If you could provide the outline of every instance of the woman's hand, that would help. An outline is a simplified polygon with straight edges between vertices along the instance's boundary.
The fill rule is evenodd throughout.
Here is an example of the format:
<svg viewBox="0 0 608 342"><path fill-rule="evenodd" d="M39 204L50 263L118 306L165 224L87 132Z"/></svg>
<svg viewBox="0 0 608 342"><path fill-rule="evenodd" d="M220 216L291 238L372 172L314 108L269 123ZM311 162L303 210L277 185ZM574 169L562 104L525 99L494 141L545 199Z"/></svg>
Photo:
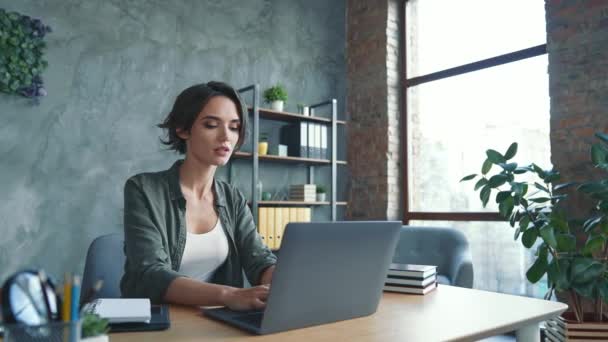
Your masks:
<svg viewBox="0 0 608 342"><path fill-rule="evenodd" d="M269 291L269 285L261 285L249 288L228 288L223 294L221 300L225 306L232 310L242 311L258 309L263 309L265 306Z"/></svg>

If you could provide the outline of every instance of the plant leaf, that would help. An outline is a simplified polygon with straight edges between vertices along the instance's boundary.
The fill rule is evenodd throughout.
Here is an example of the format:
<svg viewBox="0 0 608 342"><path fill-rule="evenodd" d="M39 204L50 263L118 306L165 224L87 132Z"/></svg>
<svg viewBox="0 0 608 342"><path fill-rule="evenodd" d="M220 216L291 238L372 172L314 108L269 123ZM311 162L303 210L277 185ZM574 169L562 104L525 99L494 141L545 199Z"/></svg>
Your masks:
<svg viewBox="0 0 608 342"><path fill-rule="evenodd" d="M471 174L469 175L468 175L462 178L460 181L461 182L470 180L476 177L478 175L476 174Z"/></svg>
<svg viewBox="0 0 608 342"><path fill-rule="evenodd" d="M591 159L592 161L594 166L597 166L606 162L606 157L608 153L608 152L604 146L598 144L594 144L591 148Z"/></svg>
<svg viewBox="0 0 608 342"><path fill-rule="evenodd" d="M576 238L574 235L570 234L557 234L556 236L557 246L557 250L560 252L572 252L576 250Z"/></svg>
<svg viewBox="0 0 608 342"><path fill-rule="evenodd" d="M527 279L533 284L539 281L546 272L547 272L548 266L546 246L543 253L542 249L538 257L532 266L527 270L526 275Z"/></svg>
<svg viewBox="0 0 608 342"><path fill-rule="evenodd" d="M507 175L502 174L498 174L493 176L488 180L488 184L487 185L492 188L496 188L506 183L508 179Z"/></svg>
<svg viewBox="0 0 608 342"><path fill-rule="evenodd" d="M534 244L538 236L538 230L536 227L532 227L528 229L527 229L523 232L522 239L522 244L527 248L531 248Z"/></svg>
<svg viewBox="0 0 608 342"><path fill-rule="evenodd" d="M492 149L488 149L486 152L487 158L494 164L498 164L507 162L504 156L498 152Z"/></svg>
<svg viewBox="0 0 608 342"><path fill-rule="evenodd" d="M605 267L600 263L596 261L591 258L583 257L578 257L573 260L570 279L572 283L577 284L585 284L601 275Z"/></svg>
<svg viewBox="0 0 608 342"><path fill-rule="evenodd" d="M551 200L549 199L551 198L543 197L540 197L536 198L530 198L529 200L532 202L539 203L543 203Z"/></svg>
<svg viewBox="0 0 608 342"><path fill-rule="evenodd" d="M485 185L480 192L480 198L482 202L483 207L485 208L489 200L489 199L491 192L491 188L487 185Z"/></svg>
<svg viewBox="0 0 608 342"><path fill-rule="evenodd" d="M568 183L563 183L555 185L553 188L554 191L556 191L564 189L573 185L575 185L578 183L576 182L566 182Z"/></svg>
<svg viewBox="0 0 608 342"><path fill-rule="evenodd" d="M583 253L589 255L593 254L594 252L602 249L604 245L605 240L601 235L599 236L592 237L590 236L587 240L583 250Z"/></svg>
<svg viewBox="0 0 608 342"><path fill-rule="evenodd" d="M480 188L487 184L487 182L488 182L486 178L482 178L478 180L474 187L475 192L476 191Z"/></svg>
<svg viewBox="0 0 608 342"><path fill-rule="evenodd" d="M505 170L505 171L512 172L517 168L517 163L500 163L499 166Z"/></svg>
<svg viewBox="0 0 608 342"><path fill-rule="evenodd" d="M596 135L595 136L601 140L606 143L608 143L608 134L603 133L599 132L598 132L594 134Z"/></svg>
<svg viewBox="0 0 608 342"><path fill-rule="evenodd" d="M585 221L583 225L583 228L586 233L588 233L603 220L604 216L602 215L603 216L593 217Z"/></svg>
<svg viewBox="0 0 608 342"><path fill-rule="evenodd" d="M514 202L513 197L509 196L503 201L499 204L499 211L502 216L506 218L506 217L510 216L514 208Z"/></svg>
<svg viewBox="0 0 608 342"><path fill-rule="evenodd" d="M517 240L518 239L520 234L522 230L522 229L523 228L520 227L516 228L514 235L514 240Z"/></svg>
<svg viewBox="0 0 608 342"><path fill-rule="evenodd" d="M537 189L538 187L538 189L543 191L549 194L550 192L548 188L544 186L537 182L534 183L534 184Z"/></svg>
<svg viewBox="0 0 608 342"><path fill-rule="evenodd" d="M515 156L517 152L518 144L515 142L511 144L508 149L504 156L505 159L507 160L511 159Z"/></svg>
<svg viewBox="0 0 608 342"><path fill-rule="evenodd" d="M545 224L539 231L541 236L545 243L552 247L553 249L557 248L557 241L555 236L553 227L549 224Z"/></svg>
<svg viewBox="0 0 608 342"><path fill-rule="evenodd" d="M504 201L507 197L510 197L511 193L511 191L501 191L497 193L496 198L496 203L500 203Z"/></svg>
<svg viewBox="0 0 608 342"><path fill-rule="evenodd" d="M490 170L493 164L492 163L489 159L486 159L483 164L482 167L481 171L483 175L486 175Z"/></svg>

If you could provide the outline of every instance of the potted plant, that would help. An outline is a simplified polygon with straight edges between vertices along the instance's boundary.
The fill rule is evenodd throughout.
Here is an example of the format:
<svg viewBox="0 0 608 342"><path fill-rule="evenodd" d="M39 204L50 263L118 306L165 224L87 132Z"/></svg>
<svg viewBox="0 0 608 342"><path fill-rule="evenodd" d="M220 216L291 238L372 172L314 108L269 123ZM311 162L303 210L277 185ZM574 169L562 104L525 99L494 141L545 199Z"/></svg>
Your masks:
<svg viewBox="0 0 608 342"><path fill-rule="evenodd" d="M267 155L268 151L268 133L261 133L259 138L258 147L258 154L261 155Z"/></svg>
<svg viewBox="0 0 608 342"><path fill-rule="evenodd" d="M266 103L271 103L271 109L277 111L283 111L284 106L284 102L287 101L287 93L285 89L282 85L278 84L265 90L263 95Z"/></svg>
<svg viewBox="0 0 608 342"><path fill-rule="evenodd" d="M324 187L318 185L316 188L316 200L319 202L324 202L326 199L326 191Z"/></svg>
<svg viewBox="0 0 608 342"><path fill-rule="evenodd" d="M495 190L495 199L499 206L500 215L506 219L514 229L514 239L521 237L521 242L527 249L536 246L535 261L525 274L530 283L537 283L546 273L549 289L545 297L550 299L553 293L557 293L560 298L564 296L570 307L569 312L562 316L562 326L576 329L576 323L604 321L604 304L608 302L608 178L581 182L558 183L561 175L556 169L544 170L534 163L522 166L511 160L517 153L518 143L512 143L504 155L492 149L486 151L487 158L481 168L481 174L474 174L464 177L461 181L477 179L473 189L478 192L484 208ZM583 219L569 218L562 206L567 197L563 190L576 185L575 190L590 197L593 203L588 209L588 216ZM593 166L604 171L608 171L608 134L595 134L600 141L591 147L591 161ZM522 180L525 174L534 177L536 181Z"/></svg>
<svg viewBox="0 0 608 342"><path fill-rule="evenodd" d="M109 330L108 321L95 314L89 313L83 314L81 325L81 341L86 342L108 342L109 338L107 334Z"/></svg>

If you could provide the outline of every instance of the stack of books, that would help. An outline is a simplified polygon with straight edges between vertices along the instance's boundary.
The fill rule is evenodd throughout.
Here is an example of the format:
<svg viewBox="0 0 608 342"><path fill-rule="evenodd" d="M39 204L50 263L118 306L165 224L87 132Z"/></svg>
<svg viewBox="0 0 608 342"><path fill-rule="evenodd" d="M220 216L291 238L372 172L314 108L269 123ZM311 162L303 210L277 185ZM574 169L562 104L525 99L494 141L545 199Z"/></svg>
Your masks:
<svg viewBox="0 0 608 342"><path fill-rule="evenodd" d="M295 201L314 202L316 199L316 184L298 184L290 186L289 196L290 200Z"/></svg>
<svg viewBox="0 0 608 342"><path fill-rule="evenodd" d="M433 290L437 287L437 279L436 266L407 264L398 264L394 263L390 265L386 280L385 279L384 291L418 294L423 295Z"/></svg>

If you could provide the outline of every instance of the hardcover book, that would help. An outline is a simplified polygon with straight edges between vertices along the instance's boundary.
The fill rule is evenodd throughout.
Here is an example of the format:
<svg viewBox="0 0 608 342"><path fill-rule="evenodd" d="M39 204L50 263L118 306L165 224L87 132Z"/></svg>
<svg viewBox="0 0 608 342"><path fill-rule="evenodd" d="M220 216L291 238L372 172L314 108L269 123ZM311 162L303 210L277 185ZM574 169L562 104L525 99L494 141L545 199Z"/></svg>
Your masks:
<svg viewBox="0 0 608 342"><path fill-rule="evenodd" d="M400 276L411 277L418 279L424 279L436 273L436 266L429 265L403 264L392 263L389 267L388 275Z"/></svg>

